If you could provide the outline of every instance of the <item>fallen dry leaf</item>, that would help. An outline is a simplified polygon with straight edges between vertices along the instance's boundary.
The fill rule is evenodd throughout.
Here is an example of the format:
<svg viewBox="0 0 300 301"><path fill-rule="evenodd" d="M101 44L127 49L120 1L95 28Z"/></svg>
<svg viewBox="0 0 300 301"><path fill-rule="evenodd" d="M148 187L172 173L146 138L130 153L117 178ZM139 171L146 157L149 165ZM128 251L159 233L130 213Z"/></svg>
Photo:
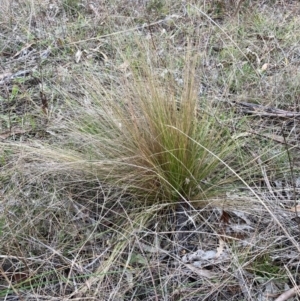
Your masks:
<svg viewBox="0 0 300 301"><path fill-rule="evenodd" d="M268 68L268 63L264 63L266 64L263 64L262 68L261 66L261 71L266 71Z"/></svg>
<svg viewBox="0 0 300 301"><path fill-rule="evenodd" d="M202 269L198 268L191 264L185 264L186 267L196 274L201 277L205 277L209 279L216 277L216 274L208 270L204 269Z"/></svg>
<svg viewBox="0 0 300 301"><path fill-rule="evenodd" d="M217 252L215 256L215 258L219 258L223 252L224 250L225 244L224 240L220 239L219 240L219 246L217 248Z"/></svg>
<svg viewBox="0 0 300 301"><path fill-rule="evenodd" d="M78 63L80 62L82 55L82 51L80 50L78 50L75 55L75 62Z"/></svg>
<svg viewBox="0 0 300 301"><path fill-rule="evenodd" d="M292 207L286 210L293 212L295 212L299 213L300 211L300 203L299 205Z"/></svg>

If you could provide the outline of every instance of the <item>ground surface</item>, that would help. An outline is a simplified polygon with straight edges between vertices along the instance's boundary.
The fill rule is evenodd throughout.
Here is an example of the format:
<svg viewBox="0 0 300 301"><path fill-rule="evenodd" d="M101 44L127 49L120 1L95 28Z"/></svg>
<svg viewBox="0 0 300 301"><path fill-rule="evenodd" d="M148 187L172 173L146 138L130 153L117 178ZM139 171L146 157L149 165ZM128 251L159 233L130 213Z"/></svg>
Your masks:
<svg viewBox="0 0 300 301"><path fill-rule="evenodd" d="M88 1L71 0L51 1L2 0L0 11L0 166L1 170L0 199L0 300L243 300L287 300L283 292L293 289L289 300L299 300L300 219L297 212L300 186L299 161L300 79L300 7L299 1L198 1L140 0ZM146 43L157 61L153 72L164 79L169 75L180 85L187 50L198 54L196 80L199 102L208 101L224 113L219 118L228 118L231 131L250 138L242 150L251 155L250 164L258 167L260 174L235 188L222 193L200 208L180 203L176 208L154 211L146 227L142 216L133 222L130 215L137 211L134 195L120 192L120 187L110 187L94 177L90 182L84 181L81 173L55 167L51 173L54 162L45 160L39 151L46 145L56 145L64 140L66 121L72 119L81 107L89 108L89 102L110 88L116 89L124 84L123 78L130 77L130 66L137 65L146 56L137 45ZM24 154L29 146L37 149L31 160Z"/></svg>

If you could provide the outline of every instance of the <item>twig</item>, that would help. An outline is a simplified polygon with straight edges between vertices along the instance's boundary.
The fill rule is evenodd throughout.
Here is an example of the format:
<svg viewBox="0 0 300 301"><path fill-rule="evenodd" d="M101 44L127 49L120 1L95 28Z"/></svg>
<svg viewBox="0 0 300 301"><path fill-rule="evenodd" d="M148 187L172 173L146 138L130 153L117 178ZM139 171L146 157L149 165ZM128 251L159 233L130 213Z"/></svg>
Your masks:
<svg viewBox="0 0 300 301"><path fill-rule="evenodd" d="M165 19L162 19L152 23L144 24L144 25L131 28L103 35L99 37L96 37L78 41L72 42L67 45L73 45L81 43L85 43L89 41L95 41L93 40L99 41L104 38L105 38L118 35L125 34L125 33L139 30L156 25L157 25L164 22L169 19L163 18Z"/></svg>
<svg viewBox="0 0 300 301"><path fill-rule="evenodd" d="M294 164L293 164L291 156L286 139L286 137L284 133L283 126L281 130L284 141L285 146L288 157L289 167L290 165L291 176L293 191L294 204L295 208L295 213L297 219L298 216L297 204L296 199L296 187L294 172ZM299 229L300 229L300 225L298 224Z"/></svg>
<svg viewBox="0 0 300 301"><path fill-rule="evenodd" d="M233 16L234 18L238 13L241 5L244 0L239 0L238 4L237 5L234 13Z"/></svg>
<svg viewBox="0 0 300 301"><path fill-rule="evenodd" d="M279 296L279 297L274 300L276 301L283 301L287 300L292 297L296 295L298 293L299 295L300 286L295 286L295 287L287 291L286 291Z"/></svg>
<svg viewBox="0 0 300 301"><path fill-rule="evenodd" d="M266 117L290 118L300 119L300 113L283 110L275 108L272 108L257 104L245 102L233 102L233 104L240 106L243 113L257 115L257 116Z"/></svg>

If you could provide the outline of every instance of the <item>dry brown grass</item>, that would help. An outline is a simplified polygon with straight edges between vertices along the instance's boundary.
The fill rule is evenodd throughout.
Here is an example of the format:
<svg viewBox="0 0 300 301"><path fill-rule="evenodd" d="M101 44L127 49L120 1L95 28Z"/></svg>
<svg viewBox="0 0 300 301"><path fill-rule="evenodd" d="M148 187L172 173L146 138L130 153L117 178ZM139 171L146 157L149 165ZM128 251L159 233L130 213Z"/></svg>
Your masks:
<svg viewBox="0 0 300 301"><path fill-rule="evenodd" d="M0 260L0 300L266 300L268 294L277 297L286 289L299 285L298 267L299 249L299 216L288 209L297 204L299 187L298 144L298 119L272 118L258 110L246 115L235 103L246 102L294 112L299 109L299 6L297 1L243 1L235 17L232 7L219 1L150 1L146 3L138 1L97 1L92 5L86 1L22 1L1 1L0 14L0 66L0 126L1 130L0 183ZM99 102L121 100L123 94L136 96L137 91L146 96L158 94L157 101L166 96L178 97L184 86L184 69L188 50L197 55L194 80L201 113L209 110L215 121L209 129L225 129L243 148L234 148L234 156L220 156L246 183L239 181L225 191L217 180L214 197L197 209L182 202L174 206L177 191L187 200L191 197L178 189L183 187L172 182L163 202L148 203L141 193L133 193L131 171L114 185L103 174L104 168L87 168L87 153L93 159L101 157L99 125L116 125L116 117L100 122ZM131 118L139 118L139 110L145 110L148 125L158 112L134 106L132 101L123 112L112 105L116 115L132 113ZM144 148L131 148L136 156L147 151L157 154L162 150L152 149L138 136L134 137ZM168 123L192 137L171 115L176 113L171 102L170 119ZM208 148L218 155L212 140L221 135L221 130L206 141ZM3 75L26 70L30 72L12 79ZM128 159L128 145L123 144L118 154ZM126 125L132 136L139 134L140 122L135 122L136 130ZM145 61L152 71L136 72ZM219 252L219 258L203 261L204 256ZM115 146L112 142L102 154L105 159ZM217 159L219 169L228 176L233 176ZM152 176L166 177L165 171L155 171ZM182 117L189 117L196 107L190 107ZM140 171L134 177L148 183ZM191 173L192 165L178 164ZM163 149L175 149L172 140ZM146 195L156 189L152 183ZM205 252L195 261L197 251ZM147 45L146 52L136 45ZM169 131L182 138L180 131ZM132 83L141 76L143 81ZM204 182L213 180L210 175ZM148 162L150 170L154 165Z"/></svg>

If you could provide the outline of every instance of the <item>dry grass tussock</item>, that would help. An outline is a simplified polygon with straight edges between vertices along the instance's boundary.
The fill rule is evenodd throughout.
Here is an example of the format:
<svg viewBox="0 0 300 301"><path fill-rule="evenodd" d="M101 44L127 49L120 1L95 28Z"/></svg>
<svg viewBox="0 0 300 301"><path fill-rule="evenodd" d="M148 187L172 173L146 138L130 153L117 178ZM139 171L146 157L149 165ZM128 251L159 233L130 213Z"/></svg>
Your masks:
<svg viewBox="0 0 300 301"><path fill-rule="evenodd" d="M198 104L193 75L194 71L187 60L187 70L181 86L175 83L170 74L161 75L154 73L149 67L139 66L137 70L131 70L129 75L121 76L121 83L112 89L102 88L101 83L94 78L88 78L94 94L91 98L87 98L86 102L80 106L73 104L74 113L66 123L67 133L63 141L65 149L71 149L70 153L61 150L57 152L50 150L49 155L67 163L67 168L84 170L105 182L123 188L130 192L140 195L144 199L154 203L158 202L176 202L179 198L183 199L204 201L212 194L216 193L220 194L223 186L233 180L233 176L222 163L224 159L231 161L239 155L240 139L234 140L225 120L220 120L215 114L218 109L207 103ZM43 153L47 155L48 150L44 149ZM209 184L205 179L210 178Z"/></svg>
<svg viewBox="0 0 300 301"><path fill-rule="evenodd" d="M253 300L274 300L290 288L291 298L297 300L299 244L299 217L296 209L299 183L297 118L270 117L270 107L293 112L297 110L299 86L289 75L300 68L295 42L300 37L294 3L242 1L237 3L234 10L220 1L183 3L178 1L130 1L130 11L122 0L109 3L63 0L59 1L4 1L0 10L1 24L4 34L0 36L1 55L0 102L1 109L0 202L0 300ZM283 29L275 25L280 18Z"/></svg>

